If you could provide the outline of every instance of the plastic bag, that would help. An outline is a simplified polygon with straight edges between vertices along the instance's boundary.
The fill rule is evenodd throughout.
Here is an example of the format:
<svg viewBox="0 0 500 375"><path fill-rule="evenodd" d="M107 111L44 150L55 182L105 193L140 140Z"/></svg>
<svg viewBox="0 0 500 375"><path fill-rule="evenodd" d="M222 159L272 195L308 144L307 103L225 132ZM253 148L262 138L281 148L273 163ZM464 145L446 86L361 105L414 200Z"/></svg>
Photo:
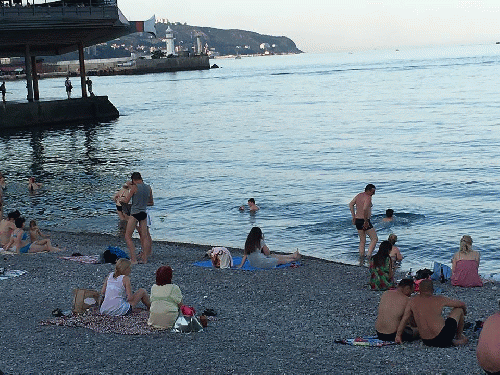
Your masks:
<svg viewBox="0 0 500 375"><path fill-rule="evenodd" d="M185 333L198 332L203 331L203 328L199 321L194 316L190 317L187 317L183 315L179 315L179 316L175 322L175 323L172 330L174 332Z"/></svg>

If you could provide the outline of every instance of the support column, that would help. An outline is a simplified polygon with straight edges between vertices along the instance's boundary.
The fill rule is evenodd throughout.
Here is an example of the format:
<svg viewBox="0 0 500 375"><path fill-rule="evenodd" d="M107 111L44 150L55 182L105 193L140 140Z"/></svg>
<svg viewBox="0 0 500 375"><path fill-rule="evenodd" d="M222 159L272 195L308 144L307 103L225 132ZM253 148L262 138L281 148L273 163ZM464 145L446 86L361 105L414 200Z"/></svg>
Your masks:
<svg viewBox="0 0 500 375"><path fill-rule="evenodd" d="M83 46L82 42L79 42L78 46L79 54L80 72L81 82L82 94L82 98L86 98L87 97L86 80L85 66L84 59L84 53Z"/></svg>
<svg viewBox="0 0 500 375"><path fill-rule="evenodd" d="M38 79L38 75L36 61L36 56L31 56L31 62L33 77L33 86L34 96L34 100L37 101L39 100L39 92Z"/></svg>
<svg viewBox="0 0 500 375"><path fill-rule="evenodd" d="M27 94L27 100L30 102L34 101L33 100L33 92L32 71L31 62L30 49L28 44L26 45L25 62L25 69L26 73L27 89L28 93Z"/></svg>

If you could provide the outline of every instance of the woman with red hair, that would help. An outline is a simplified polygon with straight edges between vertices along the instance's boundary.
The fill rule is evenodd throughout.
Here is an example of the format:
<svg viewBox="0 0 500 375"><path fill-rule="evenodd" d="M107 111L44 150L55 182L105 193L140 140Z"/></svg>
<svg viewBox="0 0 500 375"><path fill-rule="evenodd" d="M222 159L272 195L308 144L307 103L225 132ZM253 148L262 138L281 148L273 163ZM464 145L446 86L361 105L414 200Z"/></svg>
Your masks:
<svg viewBox="0 0 500 375"><path fill-rule="evenodd" d="M150 299L151 303L150 314L148 321L148 324L156 328L165 329L171 328L175 322L178 315L179 308L182 304L182 295L180 289L177 285L171 283L172 277L172 269L168 266L161 266L156 272L156 284L153 285L151 289Z"/></svg>

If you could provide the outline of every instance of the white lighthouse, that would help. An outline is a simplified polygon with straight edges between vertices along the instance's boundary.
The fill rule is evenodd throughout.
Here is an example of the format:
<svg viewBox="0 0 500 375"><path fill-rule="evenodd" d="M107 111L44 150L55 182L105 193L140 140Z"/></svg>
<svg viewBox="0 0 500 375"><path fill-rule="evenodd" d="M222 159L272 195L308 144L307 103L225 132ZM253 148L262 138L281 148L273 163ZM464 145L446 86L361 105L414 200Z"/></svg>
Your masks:
<svg viewBox="0 0 500 375"><path fill-rule="evenodd" d="M168 56L172 55L176 55L175 50L174 43L174 39L173 32L170 28L170 26L169 25L166 31L166 38L165 36L166 42L166 55Z"/></svg>

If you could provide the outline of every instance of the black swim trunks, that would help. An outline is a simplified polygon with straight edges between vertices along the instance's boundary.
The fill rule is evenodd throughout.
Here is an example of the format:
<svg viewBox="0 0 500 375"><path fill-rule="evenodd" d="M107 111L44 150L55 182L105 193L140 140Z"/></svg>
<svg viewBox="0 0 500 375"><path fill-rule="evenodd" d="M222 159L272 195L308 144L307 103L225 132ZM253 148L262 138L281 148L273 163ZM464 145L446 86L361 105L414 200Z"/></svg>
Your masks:
<svg viewBox="0 0 500 375"><path fill-rule="evenodd" d="M391 334L384 334L377 331L376 330L378 339L384 341L395 341L396 333L397 332L395 332ZM406 329L406 327L402 334L402 341L406 342L410 342L415 340L412 333L410 333L410 328Z"/></svg>
<svg viewBox="0 0 500 375"><path fill-rule="evenodd" d="M145 220L147 217L147 213L145 212L140 212L136 214L132 214L133 217L139 221Z"/></svg>
<svg viewBox="0 0 500 375"><path fill-rule="evenodd" d="M365 229L363 228L364 224L364 219L355 219L355 223L357 230L368 230L373 228L373 227L369 219L367 220L368 224L368 227Z"/></svg>
<svg viewBox="0 0 500 375"><path fill-rule="evenodd" d="M116 205L117 212L118 211L122 211L122 206L120 205L121 206Z"/></svg>
<svg viewBox="0 0 500 375"><path fill-rule="evenodd" d="M437 347L449 347L453 345L453 340L457 331L458 324L455 319L451 318L446 318L445 325L439 334L435 338L431 339L422 339L423 343L428 346Z"/></svg>
<svg viewBox="0 0 500 375"><path fill-rule="evenodd" d="M493 372L489 372L483 369L484 372L488 375L500 375L500 371L492 373Z"/></svg>

